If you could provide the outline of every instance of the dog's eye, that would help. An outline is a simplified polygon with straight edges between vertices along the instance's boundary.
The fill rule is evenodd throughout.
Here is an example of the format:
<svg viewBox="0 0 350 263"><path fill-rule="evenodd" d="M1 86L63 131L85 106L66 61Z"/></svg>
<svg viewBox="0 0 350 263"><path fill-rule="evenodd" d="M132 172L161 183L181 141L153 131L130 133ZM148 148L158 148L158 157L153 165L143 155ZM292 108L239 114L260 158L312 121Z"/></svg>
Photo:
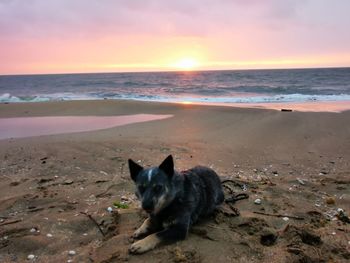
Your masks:
<svg viewBox="0 0 350 263"><path fill-rule="evenodd" d="M160 193L162 190L162 186L160 185L157 185L153 186L153 189L155 193Z"/></svg>
<svg viewBox="0 0 350 263"><path fill-rule="evenodd" d="M143 186L141 184L138 188L139 191L142 195L144 193L146 188Z"/></svg>

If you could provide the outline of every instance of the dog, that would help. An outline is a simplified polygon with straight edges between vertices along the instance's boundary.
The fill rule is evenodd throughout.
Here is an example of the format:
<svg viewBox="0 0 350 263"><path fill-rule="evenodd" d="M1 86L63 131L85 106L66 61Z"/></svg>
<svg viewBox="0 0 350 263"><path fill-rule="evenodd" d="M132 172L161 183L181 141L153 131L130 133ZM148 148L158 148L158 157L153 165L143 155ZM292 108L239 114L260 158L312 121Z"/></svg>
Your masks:
<svg viewBox="0 0 350 263"><path fill-rule="evenodd" d="M199 218L208 217L225 200L224 195L220 179L216 172L209 168L201 166L197 166L191 169L181 172L174 171L174 164L172 155L169 155L158 167L144 168L130 159L128 161L131 178L134 182L136 186L136 195L141 202L143 210L147 212L148 217L141 226L134 232L133 239L142 239L135 242L129 247L129 252L135 254L140 254L151 250L161 243L169 243L184 240L187 236L190 226L197 222Z"/></svg>

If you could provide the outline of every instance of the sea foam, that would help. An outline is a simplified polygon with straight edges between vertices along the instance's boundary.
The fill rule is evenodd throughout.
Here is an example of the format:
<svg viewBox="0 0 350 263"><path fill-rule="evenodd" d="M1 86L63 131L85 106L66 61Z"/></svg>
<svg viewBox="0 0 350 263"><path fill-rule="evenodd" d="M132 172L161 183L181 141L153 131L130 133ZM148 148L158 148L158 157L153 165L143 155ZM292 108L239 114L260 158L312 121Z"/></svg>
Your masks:
<svg viewBox="0 0 350 263"><path fill-rule="evenodd" d="M350 95L346 94L336 95L310 95L298 94L276 95L268 95L262 96L257 94L250 96L238 96L232 97L228 96L224 97L202 96L165 96L134 94L112 94L106 95L105 93L101 94L95 93L91 94L59 93L31 96L32 97L21 97L13 96L8 93L0 95L0 102L5 103L35 102L56 101L90 100L103 100L107 99L116 100L135 100L142 101L165 102L178 103L187 102L211 104L238 103L270 103L293 102L327 101L350 101Z"/></svg>

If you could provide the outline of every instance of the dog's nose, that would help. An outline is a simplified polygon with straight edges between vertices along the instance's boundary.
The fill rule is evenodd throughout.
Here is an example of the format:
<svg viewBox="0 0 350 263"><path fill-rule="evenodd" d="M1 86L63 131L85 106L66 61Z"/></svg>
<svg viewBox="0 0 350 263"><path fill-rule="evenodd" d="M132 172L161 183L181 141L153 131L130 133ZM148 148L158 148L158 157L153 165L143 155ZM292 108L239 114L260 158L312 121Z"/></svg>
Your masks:
<svg viewBox="0 0 350 263"><path fill-rule="evenodd" d="M153 211L153 203L149 202L143 202L142 204L142 208L147 212L149 213Z"/></svg>

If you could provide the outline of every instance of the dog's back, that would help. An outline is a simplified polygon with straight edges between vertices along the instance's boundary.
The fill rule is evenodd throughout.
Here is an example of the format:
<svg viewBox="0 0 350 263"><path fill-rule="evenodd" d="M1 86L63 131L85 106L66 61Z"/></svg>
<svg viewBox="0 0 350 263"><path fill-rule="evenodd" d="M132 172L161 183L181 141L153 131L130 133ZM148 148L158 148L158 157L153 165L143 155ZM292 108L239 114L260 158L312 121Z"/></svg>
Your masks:
<svg viewBox="0 0 350 263"><path fill-rule="evenodd" d="M221 204L224 200L224 196L220 180L216 172L209 168L201 166L197 166L193 168L180 173L184 176L184 197L186 205L190 207L192 211L192 224L196 222L199 217L205 217L213 213L216 207Z"/></svg>

